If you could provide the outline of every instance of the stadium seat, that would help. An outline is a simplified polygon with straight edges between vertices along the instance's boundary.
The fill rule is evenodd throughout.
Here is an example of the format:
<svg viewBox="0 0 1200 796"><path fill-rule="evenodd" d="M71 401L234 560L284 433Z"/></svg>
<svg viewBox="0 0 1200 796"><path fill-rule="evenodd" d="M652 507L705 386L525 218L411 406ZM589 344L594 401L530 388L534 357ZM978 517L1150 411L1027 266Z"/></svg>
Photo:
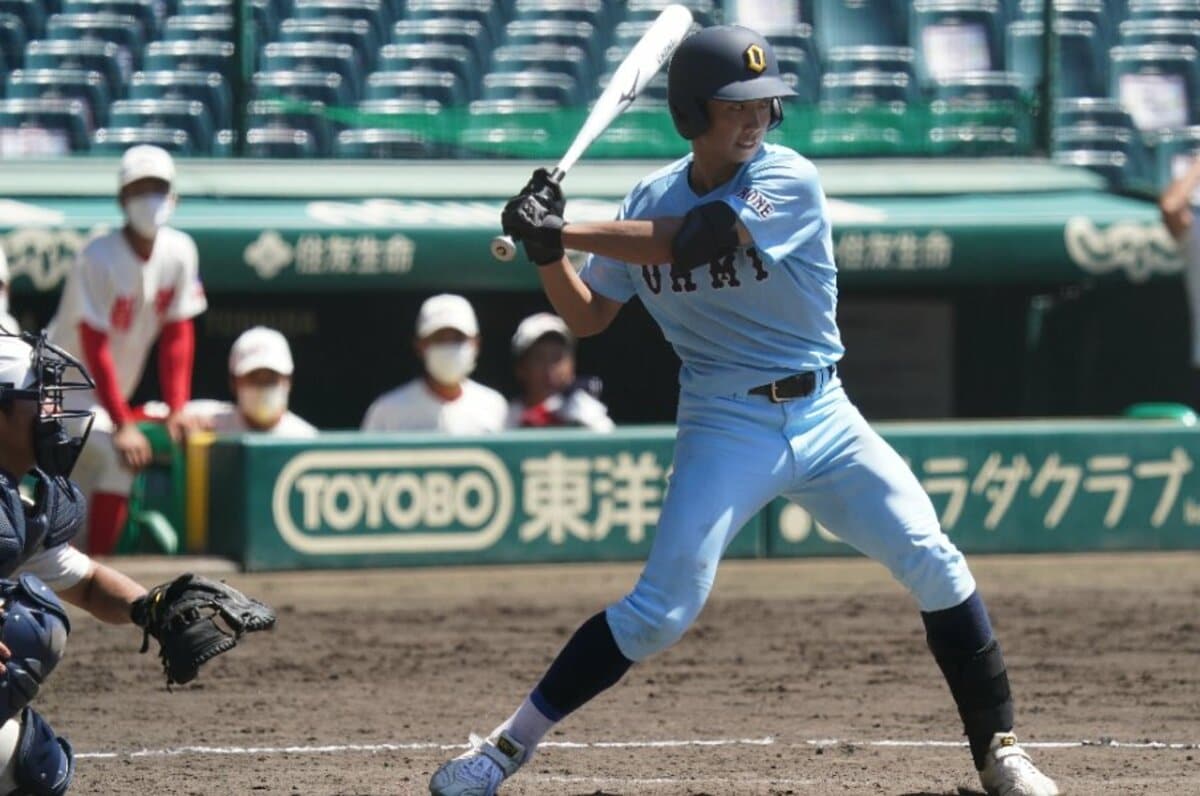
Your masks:
<svg viewBox="0 0 1200 796"><path fill-rule="evenodd" d="M904 46L908 44L908 0L816 0L813 12L814 17L813 26L821 52L828 52L836 47L862 45Z"/></svg>
<svg viewBox="0 0 1200 796"><path fill-rule="evenodd" d="M246 152L250 157L265 158L312 158L317 156L317 150L310 134L304 130L270 127L272 128L249 128L246 135Z"/></svg>
<svg viewBox="0 0 1200 796"><path fill-rule="evenodd" d="M46 141L33 144L39 148L45 146L45 151L65 154L69 151L83 151L87 149L90 141L92 118L89 108L82 100L74 99L10 99L0 100L0 128L8 131L19 130L24 132L17 134L29 141L31 136L46 137ZM14 132L5 132L5 141L0 147L11 148Z"/></svg>
<svg viewBox="0 0 1200 796"><path fill-rule="evenodd" d="M1117 127L1132 130L1136 129L1131 116L1120 104L1118 100L1106 97L1061 98L1054 103L1054 127L1067 127L1075 125L1090 124L1094 126Z"/></svg>
<svg viewBox="0 0 1200 796"><path fill-rule="evenodd" d="M953 75L936 81L931 86L933 100L999 103L1011 103L1014 108L1022 104L1023 95L1020 78L1016 73L1005 72L976 72Z"/></svg>
<svg viewBox="0 0 1200 796"><path fill-rule="evenodd" d="M366 100L358 104L359 114L354 127L364 129L388 129L403 130L414 136L419 136L440 156L450 155L454 153L458 124L447 116L440 104L428 101L399 99L395 100Z"/></svg>
<svg viewBox="0 0 1200 796"><path fill-rule="evenodd" d="M910 39L916 52L917 77L920 84L926 86L939 79L963 72L996 71L1004 68L1004 46L999 8L995 0L915 0L912 7Z"/></svg>
<svg viewBox="0 0 1200 796"><path fill-rule="evenodd" d="M339 74L355 101L361 96L364 78L358 52L350 45L327 42L282 42L267 44L262 51L263 71L288 71Z"/></svg>
<svg viewBox="0 0 1200 796"><path fill-rule="evenodd" d="M308 104L270 100L256 100L247 104L247 126L253 128L283 128L306 131L309 135L317 155L323 157L331 156L333 149L333 142L338 126L327 117L325 106L318 103Z"/></svg>
<svg viewBox="0 0 1200 796"><path fill-rule="evenodd" d="M1170 19L1200 21L1200 0L1129 0L1128 7L1128 17L1132 20L1157 20Z"/></svg>
<svg viewBox="0 0 1200 796"><path fill-rule="evenodd" d="M299 72L287 70L255 72L252 79L254 98L259 99L287 99L302 102L320 102L330 106L352 105L353 99L352 92L340 75L336 73ZM314 143L309 138L308 147Z"/></svg>
<svg viewBox="0 0 1200 796"><path fill-rule="evenodd" d="M573 133L570 127L579 123L577 115L563 113L560 107L550 101L477 100L470 103L468 117L458 139L461 154L472 157L510 158L515 157L543 157L548 146L565 146Z"/></svg>
<svg viewBox="0 0 1200 796"><path fill-rule="evenodd" d="M1187 46L1200 50L1200 21L1173 19L1153 19L1151 20L1130 20L1120 23L1118 31L1118 40L1121 45L1132 46L1147 44L1169 44Z"/></svg>
<svg viewBox="0 0 1200 796"><path fill-rule="evenodd" d="M43 4L37 0L0 0L0 14L9 14L20 20L22 27L22 38L26 41L43 37L45 30L46 13ZM22 44L22 48L15 52L21 53L24 48Z"/></svg>
<svg viewBox="0 0 1200 796"><path fill-rule="evenodd" d="M607 130L589 149L589 157L640 158L672 158L686 154L687 144L675 131L666 102L650 100L640 96L629 108L610 124Z"/></svg>
<svg viewBox="0 0 1200 796"><path fill-rule="evenodd" d="M0 12L0 71L14 69L21 64L26 43L25 27L20 18L12 14Z"/></svg>
<svg viewBox="0 0 1200 796"><path fill-rule="evenodd" d="M189 155L193 154L188 134L184 130L159 127L107 127L96 130L92 137L91 148L92 154L105 155L116 155L122 153L131 146L142 144L148 144L160 147L177 155Z"/></svg>
<svg viewBox="0 0 1200 796"><path fill-rule="evenodd" d="M113 43L119 46L122 52L121 58L129 63L131 71L140 67L143 44L142 24L133 16L108 13L93 13L89 14L54 14L47 21L46 40L94 40Z"/></svg>
<svg viewBox="0 0 1200 796"><path fill-rule="evenodd" d="M231 128L232 110L231 88L218 72L142 71L134 74L131 80L129 95L131 99L186 99L199 101L204 104L217 131Z"/></svg>
<svg viewBox="0 0 1200 796"><path fill-rule="evenodd" d="M931 155L937 155L965 157L1010 156L1022 153L1023 147L1019 131L1015 127L968 124L952 126L935 125L930 128L928 140Z"/></svg>
<svg viewBox="0 0 1200 796"><path fill-rule="evenodd" d="M626 7L626 19L633 21L641 20L654 21L668 5L677 3L686 7L690 10L695 21L703 28L721 23L721 10L719 4L709 0L628 0Z"/></svg>
<svg viewBox="0 0 1200 796"><path fill-rule="evenodd" d="M120 46L112 43L92 40L75 41L55 40L37 40L29 43L26 48L25 65L27 69L71 69L100 72L106 80L110 96L119 97L123 95L131 70L129 57Z"/></svg>
<svg viewBox="0 0 1200 796"><path fill-rule="evenodd" d="M366 128L346 130L338 134L334 154L337 158L382 159L410 159L439 157L440 147L419 134L408 130L387 128Z"/></svg>
<svg viewBox="0 0 1200 796"><path fill-rule="evenodd" d="M163 38L167 41L197 41L234 42L234 21L231 15L177 15L166 19Z"/></svg>
<svg viewBox="0 0 1200 796"><path fill-rule="evenodd" d="M144 69L154 71L184 71L217 72L229 83L238 78L237 67L234 57L234 44L227 42L201 41L155 41L147 46L144 61Z"/></svg>
<svg viewBox="0 0 1200 796"><path fill-rule="evenodd" d="M1109 60L1100 44L1095 28L1091 23L1058 18L1054 24L1058 57L1054 93L1056 97L1094 97L1108 95ZM1030 94L1037 91L1044 74L1043 23L1039 20L1021 20L1009 24L1007 42L1007 61L1009 70L1019 75L1023 90Z"/></svg>
<svg viewBox="0 0 1200 796"><path fill-rule="evenodd" d="M1200 157L1200 127L1190 127L1165 131L1158 135L1153 151L1155 175L1155 193L1161 193L1173 180L1182 175L1196 157Z"/></svg>
<svg viewBox="0 0 1200 796"><path fill-rule="evenodd" d="M782 78L798 93L797 101L812 102L818 98L820 87L821 65L817 60L813 51L789 46L774 47Z"/></svg>
<svg viewBox="0 0 1200 796"><path fill-rule="evenodd" d="M852 100L845 102L826 101L819 104L820 112L806 138L799 143L801 150L841 156L870 156L912 154L912 135L909 130L908 109L903 103L880 104L869 99L865 101Z"/></svg>
<svg viewBox="0 0 1200 796"><path fill-rule="evenodd" d="M370 71L374 69L381 43L375 40L373 30L365 20L349 19L311 19L307 20L293 19L285 19L280 27L280 41L285 42L321 42L347 45L353 47L360 57L364 71Z"/></svg>
<svg viewBox="0 0 1200 796"><path fill-rule="evenodd" d="M385 40L392 21L389 5L377 0L295 0L294 19L358 19L366 21L371 27L375 40L381 42Z"/></svg>
<svg viewBox="0 0 1200 796"><path fill-rule="evenodd" d="M821 100L842 105L851 104L873 105L880 104L907 104L917 98L916 86L910 76L903 72L881 72L859 71L844 74L828 73L822 76L821 91Z"/></svg>
<svg viewBox="0 0 1200 796"><path fill-rule="evenodd" d="M148 42L158 36L165 17L166 5L158 0L64 0L62 8L63 13L109 13L132 16L142 24L143 39ZM0 0L1 4L11 0Z"/></svg>
<svg viewBox="0 0 1200 796"><path fill-rule="evenodd" d="M474 65L475 61L472 52L467 48L459 45L433 43L429 44L387 44L379 51L379 66L381 70L394 71L420 69L438 71L447 71L455 74L466 88L469 96L473 97L477 95L479 82L479 74Z"/></svg>
<svg viewBox="0 0 1200 796"><path fill-rule="evenodd" d="M1110 96L1117 98L1130 113L1137 127L1144 131L1188 126L1197 122L1197 98L1200 94L1200 64L1196 50L1186 46L1154 44L1128 47L1118 46L1109 50L1112 67Z"/></svg>
<svg viewBox="0 0 1200 796"><path fill-rule="evenodd" d="M193 149L198 154L211 154L214 135L213 123L203 102L193 100L138 99L116 101L111 105L108 127L159 127L169 129L181 129L187 132Z"/></svg>
<svg viewBox="0 0 1200 796"><path fill-rule="evenodd" d="M514 20L505 27L504 43L512 45L553 45L565 47L576 47L587 52L593 71L599 71L603 62L604 44L598 40L597 30L590 23L561 20ZM619 32L621 27L622 23L617 26Z"/></svg>
<svg viewBox="0 0 1200 796"><path fill-rule="evenodd" d="M860 71L891 72L904 72L916 79L915 53L912 47L903 47L868 45L835 48L827 54L825 64L826 70L833 73L844 73Z"/></svg>
<svg viewBox="0 0 1200 796"><path fill-rule="evenodd" d="M481 72L490 62L490 47L484 45L487 40L485 27L477 21L465 19L438 19L404 20L396 22L393 28L391 42L397 44L441 44L461 46L469 50L474 56L474 63Z"/></svg>
<svg viewBox="0 0 1200 796"><path fill-rule="evenodd" d="M601 0L516 0L514 7L514 19L531 20L559 20L585 22L593 25L600 37L607 39L616 20L610 16L609 7Z"/></svg>
<svg viewBox="0 0 1200 796"><path fill-rule="evenodd" d="M236 4L235 0L177 0L174 6L176 15L191 16L233 15Z"/></svg>
<svg viewBox="0 0 1200 796"><path fill-rule="evenodd" d="M548 100L563 106L574 105L580 103L580 88L575 80L568 75L542 71L525 71L519 72L492 73L484 77L482 95L483 99Z"/></svg>
<svg viewBox="0 0 1200 796"><path fill-rule="evenodd" d="M496 48L493 55L493 70L499 72L543 71L569 75L581 86L588 87L594 85L595 77L589 63L589 57L585 51L576 47L562 47L551 45L506 45Z"/></svg>
<svg viewBox="0 0 1200 796"><path fill-rule="evenodd" d="M1060 154L1078 152L1086 153L1115 152L1121 155L1119 173L1113 173L1110 166L1117 161L1100 157L1096 170L1122 188L1146 187L1153 181L1149 153L1139 133L1126 127L1109 127L1084 123L1055 129L1052 138L1052 152L1057 160ZM1085 154L1081 159L1094 160L1094 154Z"/></svg>
<svg viewBox="0 0 1200 796"><path fill-rule="evenodd" d="M106 124L110 100L107 83L98 71L41 69L29 70L19 69L8 73L6 97L11 98L79 99L87 104L95 128Z"/></svg>
<svg viewBox="0 0 1200 796"><path fill-rule="evenodd" d="M1105 0L1054 0L1055 19L1088 22L1094 25L1102 47L1106 49L1116 44L1117 30L1117 23L1110 18Z"/></svg>
<svg viewBox="0 0 1200 796"><path fill-rule="evenodd" d="M432 101L442 106L454 106L465 104L469 98L467 87L454 72L421 69L380 71L370 74L367 79L366 98L373 100L409 100Z"/></svg>
<svg viewBox="0 0 1200 796"><path fill-rule="evenodd" d="M408 0L405 12L405 20L421 21L447 19L463 22L474 21L482 26L481 36L479 40L484 54L500 42L504 18L501 3L494 3L490 0ZM545 13L537 16L547 18L555 18L548 5ZM598 6L601 0L595 0Z"/></svg>

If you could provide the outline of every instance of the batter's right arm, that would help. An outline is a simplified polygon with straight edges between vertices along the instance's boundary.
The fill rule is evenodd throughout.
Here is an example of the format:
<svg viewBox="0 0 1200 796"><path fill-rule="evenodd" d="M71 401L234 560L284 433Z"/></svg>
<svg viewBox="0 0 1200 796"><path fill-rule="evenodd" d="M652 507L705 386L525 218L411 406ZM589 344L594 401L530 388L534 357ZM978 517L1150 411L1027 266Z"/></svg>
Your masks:
<svg viewBox="0 0 1200 796"><path fill-rule="evenodd" d="M557 262L538 267L537 271L544 290L554 308L577 337L591 336L604 331L611 323L623 305L594 291L578 276L566 257Z"/></svg>

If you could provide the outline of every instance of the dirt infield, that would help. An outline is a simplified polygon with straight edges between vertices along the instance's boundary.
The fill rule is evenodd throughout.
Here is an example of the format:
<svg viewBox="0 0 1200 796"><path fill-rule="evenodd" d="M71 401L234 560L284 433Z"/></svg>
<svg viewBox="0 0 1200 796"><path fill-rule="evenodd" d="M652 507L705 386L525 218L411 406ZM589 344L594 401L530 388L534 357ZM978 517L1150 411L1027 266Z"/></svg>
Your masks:
<svg viewBox="0 0 1200 796"><path fill-rule="evenodd" d="M423 794L431 771L472 731L486 732L519 701L576 624L629 587L637 574L634 565L232 575L230 581L276 604L281 618L275 634L255 639L209 666L198 683L167 693L155 658L135 654L141 635L77 616L67 655L36 704L80 754L73 794ZM960 740L952 702L923 643L917 609L877 566L859 560L725 563L705 615L681 645L632 671L623 683L563 725L503 795L955 794L978 787L965 749L929 745ZM1026 742L1068 744L1035 749L1035 758L1072 794L1197 794L1200 783L1200 555L1165 554L1057 557L977 557L972 561L1005 648L1018 701L1018 730ZM1070 745L1105 738L1125 745ZM145 583L170 573L142 572Z"/></svg>

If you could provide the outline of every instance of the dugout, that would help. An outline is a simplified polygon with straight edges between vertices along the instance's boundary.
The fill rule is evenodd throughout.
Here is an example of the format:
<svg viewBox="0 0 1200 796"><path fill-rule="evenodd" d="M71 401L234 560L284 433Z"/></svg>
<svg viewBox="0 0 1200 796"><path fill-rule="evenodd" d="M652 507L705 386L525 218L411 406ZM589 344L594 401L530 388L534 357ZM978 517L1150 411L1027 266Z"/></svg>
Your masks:
<svg viewBox="0 0 1200 796"><path fill-rule="evenodd" d="M1036 159L817 160L831 205L841 290L840 318L849 351L842 372L855 398L871 418L1112 414L1137 401L1186 399L1188 333L1179 254L1149 200L1113 194L1090 172ZM211 309L199 319L195 396L225 397L227 349L238 333L257 322L278 328L291 339L298 368L292 408L323 428L352 428L375 395L411 377L418 367L410 345L417 307L431 292L454 291L468 296L480 316L485 345L476 377L507 392L513 387L508 340L522 316L547 307L528 263L495 263L486 249L504 199L527 180L529 161L465 161L313 162L184 160L179 163L180 206L172 223L196 238ZM12 310L27 329L48 321L74 254L92 229L121 222L115 199L115 159L5 162L0 190L0 238L13 274ZM580 371L601 376L612 415L621 422L671 422L678 364L642 308L629 307L609 332L580 346ZM565 183L572 219L611 218L622 195L654 162L582 162Z"/></svg>

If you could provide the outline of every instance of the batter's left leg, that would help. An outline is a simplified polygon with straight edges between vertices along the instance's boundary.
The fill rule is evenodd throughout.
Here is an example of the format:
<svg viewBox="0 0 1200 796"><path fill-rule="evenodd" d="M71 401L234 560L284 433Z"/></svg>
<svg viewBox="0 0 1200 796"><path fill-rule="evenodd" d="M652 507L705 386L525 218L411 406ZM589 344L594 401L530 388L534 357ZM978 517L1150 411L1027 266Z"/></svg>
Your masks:
<svg viewBox="0 0 1200 796"><path fill-rule="evenodd" d="M933 505L909 467L847 401L836 411L837 432L821 439L821 453L809 460L812 476L788 496L806 508L815 520L847 543L886 566L915 597L921 609L928 645L945 677L960 714L976 766L989 792L1050 796L1059 792L1051 781L1035 769L1012 735L1014 709L1005 664L984 604L962 553L942 531Z"/></svg>

